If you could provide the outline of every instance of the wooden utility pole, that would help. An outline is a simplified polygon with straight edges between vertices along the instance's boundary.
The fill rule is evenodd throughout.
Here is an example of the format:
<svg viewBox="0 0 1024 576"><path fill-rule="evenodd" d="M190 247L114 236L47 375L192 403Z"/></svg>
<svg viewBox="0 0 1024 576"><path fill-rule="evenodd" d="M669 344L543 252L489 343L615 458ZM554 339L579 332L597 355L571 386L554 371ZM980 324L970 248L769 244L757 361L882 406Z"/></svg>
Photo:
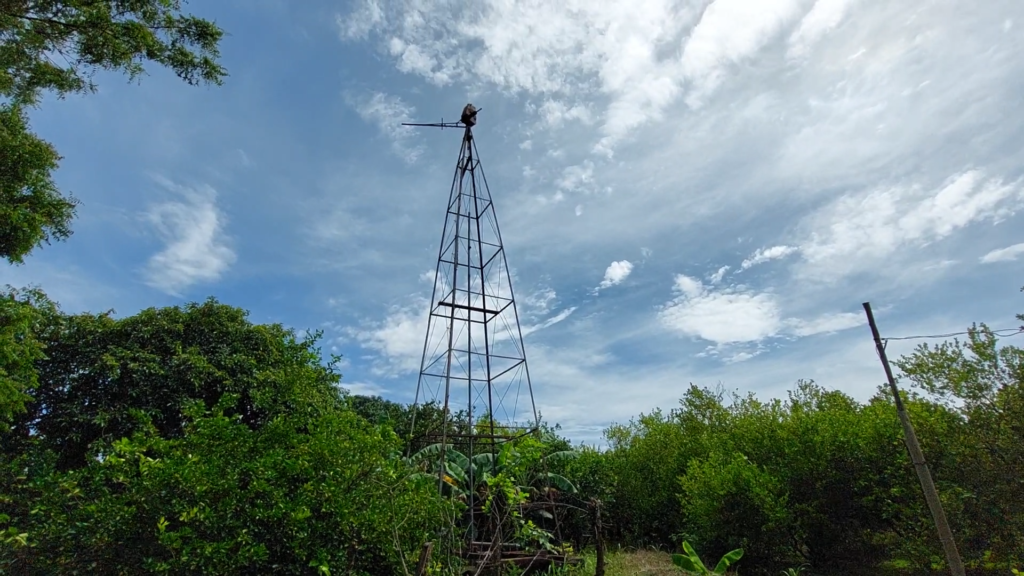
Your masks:
<svg viewBox="0 0 1024 576"><path fill-rule="evenodd" d="M592 511L596 553L596 565L595 576L605 576L605 554L601 513L601 501L595 498L591 500L590 505Z"/></svg>
<svg viewBox="0 0 1024 576"><path fill-rule="evenodd" d="M952 576L965 576L965 569L958 551L924 456L900 395L886 354L884 346L874 319L870 303L866 302L863 305L876 347L892 392L900 421L903 428L906 446L923 490L924 495L938 532Z"/></svg>

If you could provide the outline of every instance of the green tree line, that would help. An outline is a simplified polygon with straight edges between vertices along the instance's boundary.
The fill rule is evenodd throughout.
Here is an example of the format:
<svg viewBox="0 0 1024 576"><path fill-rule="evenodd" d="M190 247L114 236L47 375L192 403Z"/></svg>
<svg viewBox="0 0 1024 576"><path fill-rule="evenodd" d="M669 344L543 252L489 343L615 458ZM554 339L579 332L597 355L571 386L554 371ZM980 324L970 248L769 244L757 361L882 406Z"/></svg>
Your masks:
<svg viewBox="0 0 1024 576"><path fill-rule="evenodd" d="M925 574L944 565L942 549L906 449L891 394L885 386L865 404L810 381L800 381L785 399L759 400L753 395L726 394L723 390L691 386L675 409L648 413L606 430L607 451L585 449L566 474L579 483L582 492L605 500L610 540L629 546L656 546L676 550L685 539L713 558L742 547L744 572L765 574L805 564L818 574L878 573L884 569ZM983 325L971 327L967 339L922 346L895 362L902 374L904 400L923 447L963 559L974 571L996 570L1004 575L1024 561L1024 349L1000 343L992 331Z"/></svg>

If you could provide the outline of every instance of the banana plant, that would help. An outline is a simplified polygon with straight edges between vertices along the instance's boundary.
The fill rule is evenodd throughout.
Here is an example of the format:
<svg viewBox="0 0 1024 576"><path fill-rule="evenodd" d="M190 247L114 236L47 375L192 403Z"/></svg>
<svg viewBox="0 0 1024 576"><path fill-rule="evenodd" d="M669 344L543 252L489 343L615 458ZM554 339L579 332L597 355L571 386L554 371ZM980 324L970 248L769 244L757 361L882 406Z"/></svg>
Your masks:
<svg viewBox="0 0 1024 576"><path fill-rule="evenodd" d="M455 496L464 496L471 490L487 484L488 480L518 467L522 456L512 442L504 442L497 453L484 453L475 455L472 459L449 446L445 447L440 443L427 446L406 459L407 463L421 471L417 475L431 476L436 479L438 474L444 474L443 481L450 486ZM544 490L553 487L566 492L575 492L576 488L573 483L563 476L546 470L547 466L541 466L545 470L533 472L529 478L517 479L525 482L524 489ZM560 451L542 457L539 462L549 465L560 463L577 455L574 451ZM432 466L431 463L439 463L441 451L445 454L443 466ZM475 486L468 486L471 477Z"/></svg>
<svg viewBox="0 0 1024 576"><path fill-rule="evenodd" d="M715 575L721 575L725 574L729 566L735 563L743 556L743 549L737 549L729 552L720 559L714 570L709 570L703 563L693 548L688 542L684 541L682 544L684 554L673 554L672 558L673 564L689 572L695 573L702 576Z"/></svg>

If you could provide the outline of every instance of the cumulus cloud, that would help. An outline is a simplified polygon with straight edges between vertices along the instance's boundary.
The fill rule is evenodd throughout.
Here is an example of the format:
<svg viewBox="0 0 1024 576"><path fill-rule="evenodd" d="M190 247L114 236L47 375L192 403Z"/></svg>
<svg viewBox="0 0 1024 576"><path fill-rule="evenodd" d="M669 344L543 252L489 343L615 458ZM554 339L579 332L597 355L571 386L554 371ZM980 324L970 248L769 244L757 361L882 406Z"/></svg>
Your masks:
<svg viewBox="0 0 1024 576"><path fill-rule="evenodd" d="M633 264L625 260L620 261L615 261L610 264L606 270L602 281L598 287L602 289L617 285L624 281L631 273L633 269Z"/></svg>
<svg viewBox="0 0 1024 576"><path fill-rule="evenodd" d="M753 254L741 263L741 270L746 270L756 265L764 263L771 260L783 258L797 251L795 247L780 245L767 248L763 248L759 249Z"/></svg>
<svg viewBox="0 0 1024 576"><path fill-rule="evenodd" d="M413 121L414 107L404 102L400 97L379 92L358 95L349 93L344 96L346 100L363 120L375 125L381 133L391 141L393 152L407 163L411 164L415 162L423 152L422 146L411 144L414 132L411 127L401 125L402 122Z"/></svg>
<svg viewBox="0 0 1024 576"><path fill-rule="evenodd" d="M781 325L780 310L773 294L755 293L734 289L708 290L700 280L684 275L676 275L674 287L678 296L664 306L659 313L662 322L672 330L719 344L757 341L775 334Z"/></svg>
<svg viewBox="0 0 1024 576"><path fill-rule="evenodd" d="M224 217L216 204L216 191L209 186L189 187L176 184L166 179L158 178L158 183L181 198L152 205L143 215L158 236L166 246L150 258L144 271L145 280L147 284L172 295L180 296L182 291L197 283L217 281L236 260L236 255L223 231Z"/></svg>
<svg viewBox="0 0 1024 576"><path fill-rule="evenodd" d="M1012 261L1016 260L1019 256L1024 255L1024 243L1020 243L1003 248L993 250L981 257L980 262L987 264L991 263Z"/></svg>
<svg viewBox="0 0 1024 576"><path fill-rule="evenodd" d="M705 286L701 280L681 274L676 276L673 288L676 296L660 308L659 317L664 326L676 332L712 342L718 347L725 345L755 343L776 336L790 336L803 337L840 331L863 324L859 315L851 313L827 313L808 320L784 317L777 295L767 292L759 292L741 286L720 288ZM733 362L748 359L761 351L744 350L729 357Z"/></svg>

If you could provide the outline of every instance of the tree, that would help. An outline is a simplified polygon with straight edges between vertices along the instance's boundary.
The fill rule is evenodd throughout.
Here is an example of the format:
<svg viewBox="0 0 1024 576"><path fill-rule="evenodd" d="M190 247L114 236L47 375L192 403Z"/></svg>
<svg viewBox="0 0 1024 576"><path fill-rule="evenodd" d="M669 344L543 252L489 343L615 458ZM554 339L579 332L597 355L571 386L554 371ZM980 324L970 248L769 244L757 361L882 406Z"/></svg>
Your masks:
<svg viewBox="0 0 1024 576"><path fill-rule="evenodd" d="M21 291L8 287L6 293L0 293L0 431L5 431L13 416L24 411L26 402L33 398L27 393L37 385L35 362L44 359L43 345L36 337L36 333L42 323L58 314L57 307L41 291L33 289Z"/></svg>
<svg viewBox="0 0 1024 576"><path fill-rule="evenodd" d="M914 353L895 362L913 386L936 398L946 409L959 415L963 422L954 435L949 433L942 438L947 450L953 452L961 465L947 468L943 477L955 479L961 495L951 516L967 560L978 559L988 553L988 561L1001 561L1009 565L1024 560L1024 502L1020 497L1024 484L1024 349L1009 345L1000 345L998 337L983 323L969 328L966 341L956 340L933 346L921 344Z"/></svg>
<svg viewBox="0 0 1024 576"><path fill-rule="evenodd" d="M348 400L350 408L371 423L388 426L402 441L401 452L406 453L415 450L436 442L430 435L440 435L444 423L443 411L435 401L411 407L387 400L379 396L349 395ZM458 422L461 413L456 413L448 416L449 426L455 426ZM411 428L415 416L415 431Z"/></svg>
<svg viewBox="0 0 1024 576"><path fill-rule="evenodd" d="M452 513L451 506L438 496L434 483L418 481L400 460L388 458L398 441L349 411L338 410L323 414L293 413L279 415L255 429L242 422L241 415L226 416L235 399L228 395L210 411L192 402L182 435L173 439L161 438L154 427L143 424L131 437L96 443L87 466L63 472L55 467L51 452L30 451L0 467L0 538L9 518L8 546L0 542L0 572L24 574L341 574L372 576L407 575L424 540L433 540L439 556L448 548L433 532Z"/></svg>
<svg viewBox="0 0 1024 576"><path fill-rule="evenodd" d="M301 338L279 325L253 325L243 310L215 302L147 310L120 320L108 314L38 314L43 307L15 307L33 295L0 300L0 313L17 321L0 338L2 367L22 380L36 378L37 386L18 388L29 398L9 431L0 432L0 573L35 574L331 574L386 575L407 573L424 540L431 539L439 556L447 555L447 542L432 532L455 512L438 494L436 483L424 481L395 454L401 442L387 426L374 425L350 410L332 363L323 361L313 333Z"/></svg>
<svg viewBox="0 0 1024 576"><path fill-rule="evenodd" d="M144 74L144 61L168 67L188 84L220 84L227 71L217 63L218 45L224 33L214 23L181 12L181 0L0 0L0 257L19 264L30 251L48 241L67 239L77 203L73 198L61 196L51 176L61 158L52 146L29 131L24 107L37 105L43 92L53 92L59 97L96 90L91 78L99 70L120 71L133 80Z"/></svg>
<svg viewBox="0 0 1024 576"><path fill-rule="evenodd" d="M12 263L21 263L25 255L44 242L66 239L71 233L70 223L75 214L76 199L61 196L50 174L57 168L60 157L52 146L28 131L26 118L21 106L0 105L0 256Z"/></svg>
<svg viewBox="0 0 1024 576"><path fill-rule="evenodd" d="M54 316L35 336L44 347L46 358L35 361L39 385L29 393L28 411L16 418L5 449L30 440L56 452L60 468L74 468L86 465L91 444L99 440L111 441L130 436L139 428L139 415L149 420L163 439L181 436L185 420L181 410L190 401L199 401L211 408L227 393L238 394L238 401L228 412L254 428L283 413L302 412L324 413L344 405L333 364L323 365L315 345L318 333L301 338L279 325L253 325L244 310L221 304L212 298L202 304L144 310L134 316L116 320L109 313Z"/></svg>

